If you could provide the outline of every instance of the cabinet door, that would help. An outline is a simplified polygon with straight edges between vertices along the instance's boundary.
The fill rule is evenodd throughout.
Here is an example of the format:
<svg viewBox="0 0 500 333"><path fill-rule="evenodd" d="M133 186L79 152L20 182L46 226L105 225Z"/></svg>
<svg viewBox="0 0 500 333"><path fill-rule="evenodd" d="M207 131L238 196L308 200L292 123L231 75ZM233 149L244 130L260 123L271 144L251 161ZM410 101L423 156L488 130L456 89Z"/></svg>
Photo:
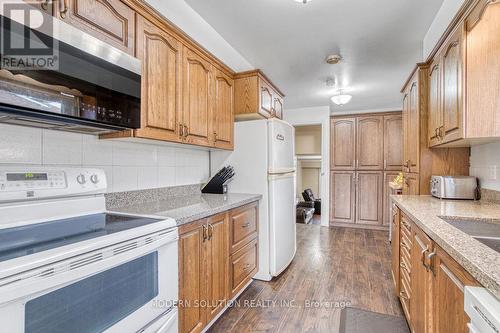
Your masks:
<svg viewBox="0 0 500 333"><path fill-rule="evenodd" d="M416 174L405 173L404 175L403 186L403 195L416 195L420 194L419 185L419 176L420 175Z"/></svg>
<svg viewBox="0 0 500 333"><path fill-rule="evenodd" d="M383 116L366 116L357 118L356 139L356 159L357 169L364 170L380 170L384 168L383 144L384 140L383 129Z"/></svg>
<svg viewBox="0 0 500 333"><path fill-rule="evenodd" d="M439 57L438 55L438 59L431 64L429 74L429 90L428 113L428 134L429 146L434 146L440 143L440 135L439 131L442 123L441 100L441 77L441 72Z"/></svg>
<svg viewBox="0 0 500 333"><path fill-rule="evenodd" d="M390 222L391 216L391 209L392 205L390 200L391 188L389 187L389 183L396 177L397 177L399 173L397 172L384 172L384 176L383 195L383 225L389 225L391 221Z"/></svg>
<svg viewBox="0 0 500 333"><path fill-rule="evenodd" d="M180 95L181 47L181 43L166 32L138 15L137 24L138 28L137 45L137 56L142 61L141 112L141 129L136 131L137 136L159 140L181 142L180 129L180 108L181 104Z"/></svg>
<svg viewBox="0 0 500 333"><path fill-rule="evenodd" d="M184 46L183 63L183 85L184 107L182 115L185 141L187 143L198 145L210 146L212 134L213 94L212 90L213 84L213 79L212 66L205 58L188 48Z"/></svg>
<svg viewBox="0 0 500 333"><path fill-rule="evenodd" d="M184 303L179 305L180 332L185 333L194 333L201 332L207 322L206 314L207 312L205 308L198 306L199 302L207 299L206 291L207 287L207 281L206 262L208 261L207 252L205 249L206 237L206 220L193 223L186 226L187 230L181 229L179 240L179 297Z"/></svg>
<svg viewBox="0 0 500 333"><path fill-rule="evenodd" d="M413 223L412 228L411 266L411 281L410 316L414 332L425 333L431 331L429 326L430 322L431 292L430 293L432 275L429 270L429 265L427 257L432 251L433 244L430 238L415 225Z"/></svg>
<svg viewBox="0 0 500 333"><path fill-rule="evenodd" d="M280 96L276 94L275 93L273 108L273 113L276 118L283 119L283 98Z"/></svg>
<svg viewBox="0 0 500 333"><path fill-rule="evenodd" d="M57 0L54 4L54 13L56 17L73 26L132 55L134 55L135 14L133 10L119 0Z"/></svg>
<svg viewBox="0 0 500 333"><path fill-rule="evenodd" d="M408 172L409 172L409 151L408 147L409 113L409 97L408 92L405 92L403 96L403 108L402 112L403 122L403 171Z"/></svg>
<svg viewBox="0 0 500 333"><path fill-rule="evenodd" d="M355 223L355 172L351 171L339 172L331 172L330 183L331 194L330 199L330 218L333 223Z"/></svg>
<svg viewBox="0 0 500 333"><path fill-rule="evenodd" d="M465 68L466 104L466 126L467 137L475 138L482 137L500 137L500 93L500 63L498 59L498 51L500 47L500 1L480 0L465 21L466 29L466 64Z"/></svg>
<svg viewBox="0 0 500 333"><path fill-rule="evenodd" d="M399 297L400 289L400 228L400 210L394 205L393 210L391 236L391 248L392 252L391 269L392 276L395 289L395 294Z"/></svg>
<svg viewBox="0 0 500 333"><path fill-rule="evenodd" d="M419 111L419 91L418 84L417 80L414 80L411 85L408 95L408 118L407 129L408 135L407 140L407 144L409 167L409 172L419 172L419 145L420 147L419 138L420 138L419 133L420 126Z"/></svg>
<svg viewBox="0 0 500 333"><path fill-rule="evenodd" d="M219 70L216 70L215 83L215 101L213 122L214 132L214 141L215 147L225 149L233 149L234 110L234 82L230 77Z"/></svg>
<svg viewBox="0 0 500 333"><path fill-rule="evenodd" d="M442 60L442 108L442 123L440 129L440 135L444 143L463 138L463 124L462 115L463 111L462 94L462 43L463 27L461 24L456 31L453 33L449 42L444 46Z"/></svg>
<svg viewBox="0 0 500 333"><path fill-rule="evenodd" d="M273 111L273 97L272 88L265 82L261 79L259 79L260 101L260 108L259 113L263 116L267 118L268 118L272 117Z"/></svg>
<svg viewBox="0 0 500 333"><path fill-rule="evenodd" d="M432 266L434 274L433 283L434 288L433 295L433 320L435 324L434 333L446 333L450 332L459 333L469 333L467 324L470 320L464 310L464 286L479 286L478 282L471 276L443 250L436 245L436 253Z"/></svg>
<svg viewBox="0 0 500 333"><path fill-rule="evenodd" d="M207 268L207 274L205 277L208 282L207 295L208 304L207 311L207 322L209 322L223 309L225 305L223 301L228 297L229 261L228 230L228 215L224 213L209 218L207 222L208 224L206 248L208 261L206 262Z"/></svg>
<svg viewBox="0 0 500 333"><path fill-rule="evenodd" d="M356 118L331 118L331 131L330 135L331 139L330 146L331 144L331 170L354 170L356 167Z"/></svg>
<svg viewBox="0 0 500 333"><path fill-rule="evenodd" d="M383 146L384 154L384 170L395 170L400 171L402 170L403 150L403 123L401 115L394 115L392 116L384 116L384 142Z"/></svg>
<svg viewBox="0 0 500 333"><path fill-rule="evenodd" d="M356 175L356 223L361 224L382 225L383 211L383 172L371 171L359 171Z"/></svg>

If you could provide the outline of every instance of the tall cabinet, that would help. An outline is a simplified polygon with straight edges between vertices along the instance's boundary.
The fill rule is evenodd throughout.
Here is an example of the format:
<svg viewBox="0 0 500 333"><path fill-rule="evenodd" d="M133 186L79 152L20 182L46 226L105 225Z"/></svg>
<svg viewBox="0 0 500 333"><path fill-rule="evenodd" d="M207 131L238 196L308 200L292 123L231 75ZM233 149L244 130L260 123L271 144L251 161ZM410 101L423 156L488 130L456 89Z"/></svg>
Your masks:
<svg viewBox="0 0 500 333"><path fill-rule="evenodd" d="M386 184L394 178L402 168L402 116L400 112L379 114L365 114L357 116L335 117L331 118L331 178L330 225L346 225L380 229L388 228L389 218L388 205L384 204L388 202L387 194L384 190Z"/></svg>
<svg viewBox="0 0 500 333"><path fill-rule="evenodd" d="M433 133L433 139L437 140L439 136L439 128L447 133L453 132L445 130L454 126L443 127L439 126L430 132L428 125L440 122L444 115L437 111L443 105L438 101L441 87L441 80L438 76L441 69L439 63L432 63L430 66L426 64L419 64L405 84L402 90L403 118L403 170L404 174L403 193L412 195L429 194L429 184L431 175L469 175L469 148L445 148L433 149L429 148L429 134ZM431 122L429 122L430 115L436 115L431 117Z"/></svg>

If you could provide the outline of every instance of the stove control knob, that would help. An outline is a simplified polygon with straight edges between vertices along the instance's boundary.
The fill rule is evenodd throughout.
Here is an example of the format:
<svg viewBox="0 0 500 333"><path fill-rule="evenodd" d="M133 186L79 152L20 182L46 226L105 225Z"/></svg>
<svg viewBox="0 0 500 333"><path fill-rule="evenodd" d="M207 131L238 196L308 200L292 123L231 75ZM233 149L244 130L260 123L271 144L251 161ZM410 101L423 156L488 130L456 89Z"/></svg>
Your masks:
<svg viewBox="0 0 500 333"><path fill-rule="evenodd" d="M92 176L91 174L90 180L93 184L97 184L99 182L99 178L98 178L97 174L93 174Z"/></svg>
<svg viewBox="0 0 500 333"><path fill-rule="evenodd" d="M82 185L86 183L85 175L81 174L79 175L78 175L76 179L78 183Z"/></svg>

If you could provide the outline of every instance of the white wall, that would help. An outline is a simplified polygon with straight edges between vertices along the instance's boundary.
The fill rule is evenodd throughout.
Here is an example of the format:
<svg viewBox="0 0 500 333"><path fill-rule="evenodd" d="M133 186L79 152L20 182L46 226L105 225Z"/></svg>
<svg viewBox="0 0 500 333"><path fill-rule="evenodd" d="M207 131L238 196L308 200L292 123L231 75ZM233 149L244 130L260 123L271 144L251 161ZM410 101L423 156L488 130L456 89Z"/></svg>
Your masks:
<svg viewBox="0 0 500 333"><path fill-rule="evenodd" d="M471 161L470 174L479 178L481 187L492 190L500 191L500 142L493 143L471 147Z"/></svg>
<svg viewBox="0 0 500 333"><path fill-rule="evenodd" d="M0 168L12 166L39 166L94 167L104 169L108 179L108 192L114 192L179 185L198 184L207 180L209 171L209 155L208 151L186 148L130 142L121 142L105 140L99 140L96 136L0 124Z"/></svg>
<svg viewBox="0 0 500 333"><path fill-rule="evenodd" d="M324 106L320 107L303 108L293 109L287 109L284 114L284 119L293 125L306 125L321 124L322 128L322 145L321 182L322 205L321 218L321 223L324 227L329 225L329 156L330 124L330 110L329 106Z"/></svg>
<svg viewBox="0 0 500 333"><path fill-rule="evenodd" d="M227 42L223 39L221 35L211 26L195 11L183 0L145 0L149 4L201 45L232 69L237 72L253 69L254 67L237 51Z"/></svg>
<svg viewBox="0 0 500 333"><path fill-rule="evenodd" d="M443 3L424 38L423 43L423 56L422 60L425 61L450 23L461 7L465 0L444 0Z"/></svg>

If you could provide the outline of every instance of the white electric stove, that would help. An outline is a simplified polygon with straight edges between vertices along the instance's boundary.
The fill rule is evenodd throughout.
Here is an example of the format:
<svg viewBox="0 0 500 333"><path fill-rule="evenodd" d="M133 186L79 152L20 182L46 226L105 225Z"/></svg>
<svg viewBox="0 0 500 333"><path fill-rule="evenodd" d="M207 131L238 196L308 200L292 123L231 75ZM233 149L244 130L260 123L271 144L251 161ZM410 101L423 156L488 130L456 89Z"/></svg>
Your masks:
<svg viewBox="0 0 500 333"><path fill-rule="evenodd" d="M0 170L0 319L3 331L13 333L121 332L144 332L173 333L178 331L178 323L176 303L178 296L178 264L177 245L178 235L175 220L148 216L137 216L107 212L105 206L106 178L103 170L93 169L56 168L35 167L31 168L12 168Z"/></svg>

